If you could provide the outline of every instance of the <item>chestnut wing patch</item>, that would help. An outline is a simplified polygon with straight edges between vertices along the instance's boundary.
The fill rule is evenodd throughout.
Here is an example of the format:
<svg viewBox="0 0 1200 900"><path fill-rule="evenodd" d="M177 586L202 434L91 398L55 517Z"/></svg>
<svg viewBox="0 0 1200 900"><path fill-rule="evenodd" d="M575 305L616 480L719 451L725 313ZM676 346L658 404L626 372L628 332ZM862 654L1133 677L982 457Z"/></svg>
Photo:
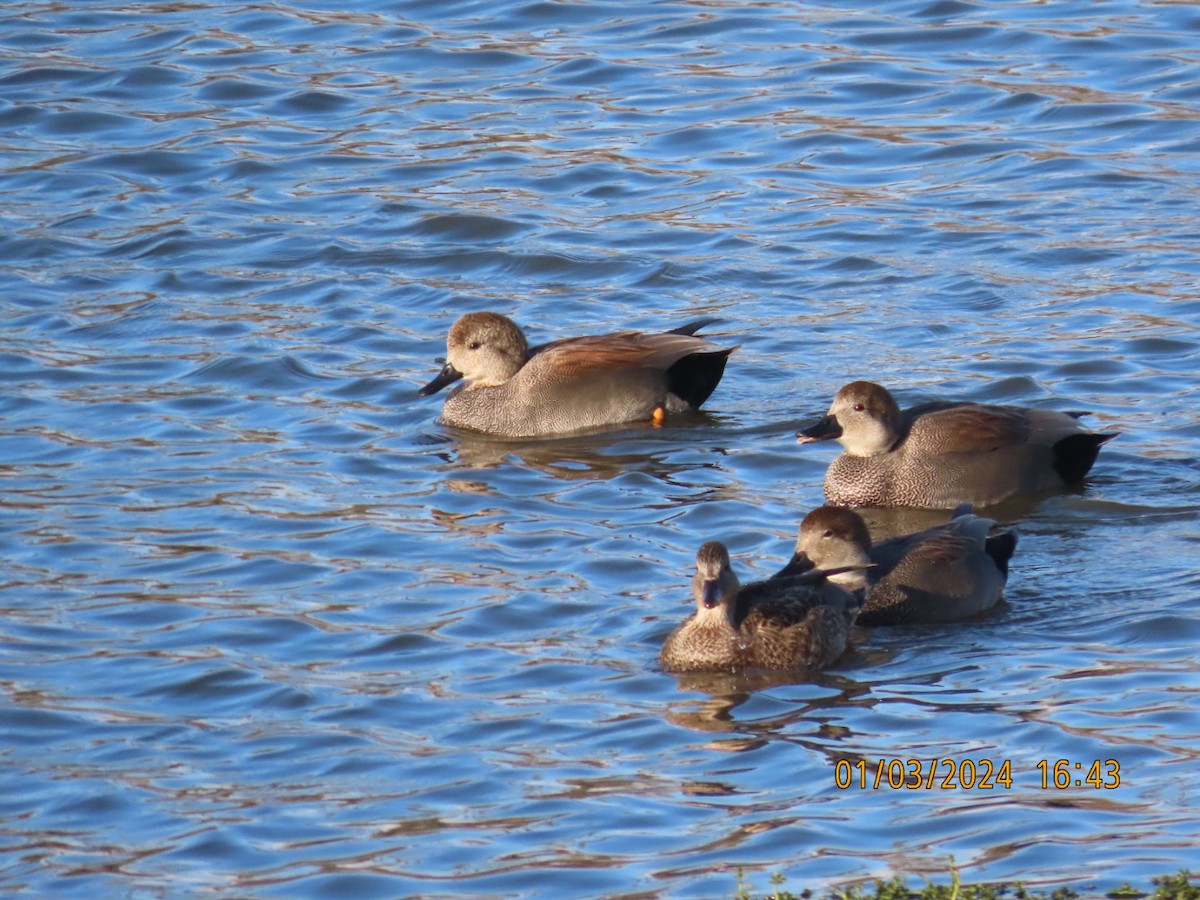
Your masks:
<svg viewBox="0 0 1200 900"><path fill-rule="evenodd" d="M1024 444L1031 436L1031 426L1023 410L1011 407L962 404L926 412L915 419L910 427L909 440L914 445L942 453L965 452L984 452Z"/></svg>
<svg viewBox="0 0 1200 900"><path fill-rule="evenodd" d="M914 553L914 557L919 558L921 564L939 567L950 565L966 556L978 542L970 537L949 531L940 531L925 538Z"/></svg>
<svg viewBox="0 0 1200 900"><path fill-rule="evenodd" d="M694 353L718 350L716 346L700 338L678 334L650 334L638 332L624 332L612 334L577 337L553 342L538 348L527 365L552 369L559 379L570 379L604 371L632 368L647 368L665 370L682 358Z"/></svg>

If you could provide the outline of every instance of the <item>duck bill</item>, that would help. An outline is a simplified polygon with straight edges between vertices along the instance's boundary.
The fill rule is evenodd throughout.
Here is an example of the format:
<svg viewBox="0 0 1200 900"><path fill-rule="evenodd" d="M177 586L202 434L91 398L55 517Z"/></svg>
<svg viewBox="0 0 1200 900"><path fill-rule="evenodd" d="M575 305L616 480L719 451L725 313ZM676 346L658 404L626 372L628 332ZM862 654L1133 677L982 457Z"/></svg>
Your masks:
<svg viewBox="0 0 1200 900"><path fill-rule="evenodd" d="M713 579L702 582L701 589L701 595L702 601L706 609L712 609L719 606L721 602L721 587L718 579Z"/></svg>
<svg viewBox="0 0 1200 900"><path fill-rule="evenodd" d="M796 432L797 442L801 444L839 438L842 434L842 429L836 417L832 415L827 415L813 424Z"/></svg>
<svg viewBox="0 0 1200 900"><path fill-rule="evenodd" d="M845 574L865 572L868 570L876 567L876 563L867 563L863 564L854 564L833 568L817 570L822 575L828 578L831 578Z"/></svg>
<svg viewBox="0 0 1200 900"><path fill-rule="evenodd" d="M446 362L439 374L431 381L418 391L418 395L423 397L431 395L436 393L448 385L463 378L463 374L450 363Z"/></svg>
<svg viewBox="0 0 1200 900"><path fill-rule="evenodd" d="M778 574L780 576L794 576L803 575L812 572L816 569L815 563L811 559L804 551L796 551L786 565Z"/></svg>

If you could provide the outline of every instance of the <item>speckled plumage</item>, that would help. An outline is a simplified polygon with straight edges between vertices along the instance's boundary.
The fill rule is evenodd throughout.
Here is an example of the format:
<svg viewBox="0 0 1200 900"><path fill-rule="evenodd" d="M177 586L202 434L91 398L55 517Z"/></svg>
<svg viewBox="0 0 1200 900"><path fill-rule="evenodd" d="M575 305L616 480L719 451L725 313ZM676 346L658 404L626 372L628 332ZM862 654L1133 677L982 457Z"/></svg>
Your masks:
<svg viewBox="0 0 1200 900"><path fill-rule="evenodd" d="M708 542L699 549L692 589L697 609L665 639L659 658L664 669L674 672L820 668L831 663L843 653L858 607L857 599L827 579L825 572L812 569L801 572L789 566L767 580L741 586L730 564L727 549L719 542Z"/></svg>
<svg viewBox="0 0 1200 900"><path fill-rule="evenodd" d="M859 514L845 507L823 506L809 513L801 523L796 552L822 569L869 564L873 567L830 577L844 587L866 593L858 623L865 626L953 622L974 616L995 606L1003 596L1009 561L1016 547L1015 533L995 530L995 521L972 514L968 506L958 509L947 524L872 544L867 526Z"/></svg>
<svg viewBox="0 0 1200 900"><path fill-rule="evenodd" d="M488 311L462 315L452 326L447 341L447 362L441 373L419 392L428 396L462 377L465 381L445 400L440 421L446 424L505 437L535 437L639 421L698 407L708 398L721 379L728 356L737 348L721 348L692 334L712 320L702 320L665 333L624 332L564 339L529 349L522 330L508 318Z"/></svg>
<svg viewBox="0 0 1200 900"><path fill-rule="evenodd" d="M796 434L800 443L838 438L845 451L832 462L823 481L827 503L851 506L953 508L962 502L981 506L997 503L1011 496L1043 493L1082 481L1092 466L1101 446L1117 434L1089 432L1076 421L1081 414L1008 406L950 402L925 403L902 412L889 392L877 384L858 380L840 388L825 419Z"/></svg>

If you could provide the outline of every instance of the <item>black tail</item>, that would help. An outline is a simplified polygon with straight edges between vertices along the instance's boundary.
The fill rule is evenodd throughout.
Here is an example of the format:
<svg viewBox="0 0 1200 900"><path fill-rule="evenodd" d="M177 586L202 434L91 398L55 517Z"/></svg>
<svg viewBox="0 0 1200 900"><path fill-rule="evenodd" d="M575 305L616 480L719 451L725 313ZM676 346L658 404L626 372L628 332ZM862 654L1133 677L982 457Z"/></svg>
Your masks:
<svg viewBox="0 0 1200 900"><path fill-rule="evenodd" d="M723 375L728 357L736 347L716 351L694 353L684 357L668 368L666 373L670 392L688 404L691 408L699 408L715 390Z"/></svg>
<svg viewBox="0 0 1200 900"><path fill-rule="evenodd" d="M695 334L698 330L721 320L715 317L707 317L690 322L666 332L668 334L675 334L691 336Z"/></svg>
<svg viewBox="0 0 1200 900"><path fill-rule="evenodd" d="M1001 574L1007 577L1010 560L1014 553L1017 543L1017 537L1014 531L1002 531L988 536L985 542L985 550L995 563Z"/></svg>
<svg viewBox="0 0 1200 900"><path fill-rule="evenodd" d="M1061 439L1054 445L1055 460L1054 468L1066 484L1074 484L1083 480L1093 466L1101 446L1116 437L1119 433L1077 433Z"/></svg>

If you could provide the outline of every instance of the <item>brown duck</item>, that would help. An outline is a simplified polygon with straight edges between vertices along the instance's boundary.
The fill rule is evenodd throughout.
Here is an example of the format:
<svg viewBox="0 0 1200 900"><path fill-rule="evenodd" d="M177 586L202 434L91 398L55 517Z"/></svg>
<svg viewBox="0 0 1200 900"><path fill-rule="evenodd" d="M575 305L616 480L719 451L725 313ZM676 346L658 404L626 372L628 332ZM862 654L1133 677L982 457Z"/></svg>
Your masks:
<svg viewBox="0 0 1200 900"><path fill-rule="evenodd" d="M706 542L697 553L692 589L697 609L666 638L660 654L662 668L675 672L822 668L837 659L843 652L858 609L858 600L828 579L829 573L806 565L806 571L795 570L791 563L772 578L742 586L732 569L728 552L722 542Z"/></svg>

